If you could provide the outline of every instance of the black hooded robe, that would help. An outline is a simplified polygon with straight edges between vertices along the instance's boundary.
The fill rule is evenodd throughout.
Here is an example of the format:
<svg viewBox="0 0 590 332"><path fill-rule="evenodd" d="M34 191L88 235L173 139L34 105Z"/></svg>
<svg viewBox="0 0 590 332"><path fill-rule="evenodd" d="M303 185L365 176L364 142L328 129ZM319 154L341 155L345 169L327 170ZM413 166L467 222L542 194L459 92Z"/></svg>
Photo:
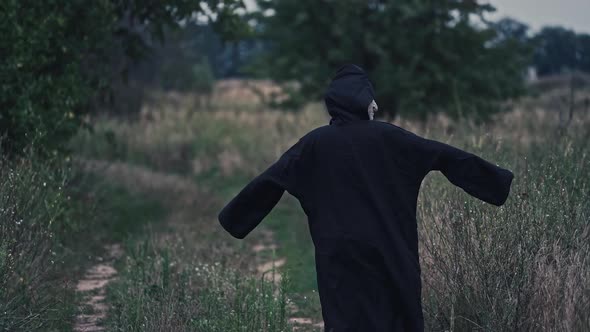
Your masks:
<svg viewBox="0 0 590 332"><path fill-rule="evenodd" d="M257 226L279 201L285 190L297 198L308 218L310 232L314 243L319 295L326 332L360 331L423 331L424 327L421 303L421 285L416 217L417 197L422 180L430 170L440 170L448 180L471 195L489 203L499 206L503 204L509 194L513 174L472 154L439 142L423 138L389 123L369 120L367 110L374 94L372 86L362 68L348 64L339 70L327 90L325 99L328 111L332 118L330 124L311 131L281 156L279 160L254 179L222 209L219 215L220 224L234 237L243 238Z"/></svg>

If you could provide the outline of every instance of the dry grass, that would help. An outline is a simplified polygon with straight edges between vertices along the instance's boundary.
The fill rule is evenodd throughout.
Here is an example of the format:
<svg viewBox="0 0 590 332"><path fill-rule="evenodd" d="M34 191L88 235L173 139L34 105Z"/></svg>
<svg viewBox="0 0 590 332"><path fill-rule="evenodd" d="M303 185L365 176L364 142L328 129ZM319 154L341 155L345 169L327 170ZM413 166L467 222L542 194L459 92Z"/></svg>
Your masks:
<svg viewBox="0 0 590 332"><path fill-rule="evenodd" d="M424 183L418 208L424 288L423 294L426 323L430 330L470 331L475 330L542 330L553 331L590 329L590 293L590 199L588 195L590 184L589 133L590 115L584 108L584 100L590 95L589 91L578 91L577 111L568 127L560 127L560 116L555 104L567 90L511 103L512 111L499 115L491 123L479 124L466 120L455 121L442 116L432 117L425 125L399 118L396 123L419 134L456 145L513 170L516 176L509 201L501 208L495 208L475 200L448 184L442 176L432 174ZM314 103L298 113L285 113L267 109L256 101L247 103L247 96L237 102L242 108L229 107L212 111L198 111L182 100L171 106L162 103L144 107L138 121L123 123L116 119L96 119L94 137L83 134L76 140L77 150L89 157L129 161L161 171L180 173L193 178L222 197L230 195L254 175L265 168L301 136L310 130L327 122L323 106Z"/></svg>

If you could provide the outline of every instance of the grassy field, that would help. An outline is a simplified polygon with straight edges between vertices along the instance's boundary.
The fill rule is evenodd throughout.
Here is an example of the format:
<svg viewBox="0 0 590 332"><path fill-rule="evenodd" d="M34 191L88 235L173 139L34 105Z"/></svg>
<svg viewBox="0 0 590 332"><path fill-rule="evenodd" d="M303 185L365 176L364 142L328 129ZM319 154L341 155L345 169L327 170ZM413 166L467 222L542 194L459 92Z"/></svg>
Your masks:
<svg viewBox="0 0 590 332"><path fill-rule="evenodd" d="M0 211L0 331L70 331L76 314L82 309L78 304L81 300L75 291L77 282L87 267L105 254L104 244L124 241L131 233L137 232L148 224L159 219L163 211L159 203L144 195L132 195L124 188L113 182L105 181L81 172L69 163L57 162L53 164L40 163L33 159L0 163L0 196L2 200Z"/></svg>
<svg viewBox="0 0 590 332"><path fill-rule="evenodd" d="M199 112L155 109L143 114L139 121L122 123L117 119L101 119L95 124L95 135L82 134L74 142L81 158L106 160L133 168L144 168L146 173L137 181L157 184L146 186L128 182L128 187L146 187L139 190L160 197L168 207L169 215L165 223L169 228L152 231L149 242L141 235L128 246L135 258L120 266L124 272L112 293L117 315L107 322L114 330L160 330L174 321L175 330L224 331L286 331L291 324L288 319L295 316L312 317L317 324L322 318L316 293L315 273L311 242L301 212L293 209L293 202L285 200L269 218L269 226L258 229L245 241L235 240L222 230L216 219L222 205L255 174L273 160L306 129L323 117L312 108L305 114L284 114L276 112L230 111ZM167 316L161 302L150 302L136 295L142 293L147 284L160 285L163 279L174 280L175 287L167 287L165 294L171 297L167 305L177 308L181 317ZM273 283L262 275L261 267L278 257L286 257L288 275L293 274L293 280L306 280L305 284L288 282L289 278L283 274L280 282ZM142 263L140 272L136 261L139 252L142 260L173 262L174 268L167 270L153 265L146 271ZM300 228L296 233L298 238L289 240L289 247L278 246L274 251L272 246L289 236L290 228L280 227L286 221ZM179 182L192 183L193 188L175 192L177 185L157 185L171 175ZM115 181L129 182L138 172L127 172L123 175L112 174L108 178L123 178ZM187 290L192 301L178 300L177 287ZM207 275L203 266L216 269L212 275ZM142 321L129 315L139 313L148 321ZM138 281L136 277L139 272L149 279ZM141 298L141 303L124 301L130 298ZM203 296L202 292L218 292L216 296ZM265 146L273 149L260 153L259 148ZM299 308L298 313L292 313L293 303ZM163 317L148 313L163 313ZM264 122L257 124L262 115ZM117 293L118 288L127 293ZM240 278L230 277L237 274Z"/></svg>
<svg viewBox="0 0 590 332"><path fill-rule="evenodd" d="M59 173L29 161L2 163L0 199L6 199L0 212L0 330L69 331L79 313L92 313L74 287L90 266L104 259L104 244L119 244L123 252L111 263L118 275L105 286L107 314L99 323L108 331L292 331L321 331L321 312L317 291L312 243L305 217L296 200L286 194L266 220L243 241L231 238L217 223L217 213L232 196L308 131L328 122L322 105L312 104L297 112L269 111L239 84L231 81L213 96L210 109L195 108L194 96L156 94L134 119L100 117L92 119L93 133L83 131L72 141L73 157ZM422 124L399 118L394 123L422 135L456 145L514 171L515 177L510 198L502 208L495 208L468 196L437 173L430 174L422 185L418 208L424 310L427 329L433 331L581 331L590 329L590 146L590 114L583 104L590 92L578 92L577 111L568 125L559 114L560 104L567 91L554 90L510 104L511 110L483 124L437 116Z"/></svg>
<svg viewBox="0 0 590 332"><path fill-rule="evenodd" d="M195 184L211 201L206 208L198 204L172 209L183 210L185 215L176 221L182 228L152 233L153 240L141 239L128 249L133 256L121 263L126 272L116 286L134 294L145 294L145 287L159 284L157 293L166 301L149 301L134 295L141 303L128 303L129 294L122 296L112 293L118 316L109 318L109 325L121 330L123 325L136 330L155 330L169 319L174 319L179 330L219 331L230 330L278 331L285 329L288 317L305 317L316 323L321 320L314 265L313 248L304 215L295 199L286 196L260 227L244 241L233 240L219 228L215 216L223 204L254 176L264 169L303 134L327 121L322 105L313 104L295 114L268 110L247 100L234 100L236 107L224 102L209 110L194 110L188 97L174 96L174 104L164 102L146 106L135 121L104 118L96 119L94 135L83 134L75 140L79 154L88 158L128 163L166 174L174 174ZM425 125L399 119L396 123L417 133L461 147L514 171L516 177L509 200L502 208L496 208L474 199L451 185L439 174L431 174L424 182L418 206L424 288L423 297L427 328L434 331L501 330L582 330L589 327L590 292L590 208L589 113L583 111L583 94L579 94L578 111L569 126L564 127L553 101L567 91L556 91L510 104L512 110L484 124L433 116ZM283 289L285 293L256 294L266 288L253 286L260 277L256 267L262 262L271 260L284 259L281 271L289 276L288 286L266 284ZM191 268L200 264L239 273L241 278L233 281L231 272L198 276ZM312 324L298 325L305 330L319 330ZM163 262L176 266L171 270L159 266ZM215 301L210 293L221 293ZM251 250L262 243L263 250ZM144 318L127 316L126 311ZM268 296L271 302L258 303ZM148 279L137 279L138 272Z"/></svg>

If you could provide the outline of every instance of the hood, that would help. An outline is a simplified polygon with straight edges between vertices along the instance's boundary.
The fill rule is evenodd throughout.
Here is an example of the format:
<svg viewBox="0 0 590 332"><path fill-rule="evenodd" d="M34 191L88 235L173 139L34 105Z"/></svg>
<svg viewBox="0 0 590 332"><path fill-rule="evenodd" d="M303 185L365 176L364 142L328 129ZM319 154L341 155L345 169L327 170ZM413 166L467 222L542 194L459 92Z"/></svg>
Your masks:
<svg viewBox="0 0 590 332"><path fill-rule="evenodd" d="M331 118L330 124L340 124L362 120L369 120L368 107L371 102L374 98L374 89L366 73L361 67L351 64L342 67L337 71L330 84L324 96L326 106Z"/></svg>

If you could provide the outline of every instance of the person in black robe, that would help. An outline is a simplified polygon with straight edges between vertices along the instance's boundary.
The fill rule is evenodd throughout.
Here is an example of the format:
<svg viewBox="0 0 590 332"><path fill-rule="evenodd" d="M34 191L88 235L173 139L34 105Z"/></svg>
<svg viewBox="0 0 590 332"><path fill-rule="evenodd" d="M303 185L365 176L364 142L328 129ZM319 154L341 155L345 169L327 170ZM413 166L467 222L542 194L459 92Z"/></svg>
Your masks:
<svg viewBox="0 0 590 332"><path fill-rule="evenodd" d="M218 217L223 228L236 238L242 239L256 227L278 202L285 191L297 198L308 218L309 229L314 244L318 289L326 332L360 331L423 331L424 327L421 299L421 286L416 215L418 193L422 180L431 170L438 170L452 183L478 199L499 206L506 202L513 177L512 171L497 166L473 154L440 142L423 138L390 123L370 120L369 104L374 106L374 90L365 72L357 65L346 65L338 70L325 93L325 102L331 119L329 124L312 130L284 153L276 162L246 185L221 211Z"/></svg>

